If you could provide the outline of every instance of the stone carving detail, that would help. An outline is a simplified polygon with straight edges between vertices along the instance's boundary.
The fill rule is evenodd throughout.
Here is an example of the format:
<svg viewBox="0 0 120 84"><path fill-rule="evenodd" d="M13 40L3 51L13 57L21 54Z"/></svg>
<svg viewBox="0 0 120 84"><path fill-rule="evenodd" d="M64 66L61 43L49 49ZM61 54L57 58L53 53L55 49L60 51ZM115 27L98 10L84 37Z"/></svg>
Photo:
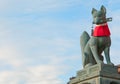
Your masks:
<svg viewBox="0 0 120 84"><path fill-rule="evenodd" d="M106 8L103 6L101 6L101 9L99 11L94 8L92 10L93 19L93 23L96 24L96 25L92 33L92 34L91 38L86 31L84 32L83 33L80 38L80 42L81 46L82 54L83 67L85 67L81 70L77 71L77 73L76 77L71 77L69 82L66 84L120 84L120 65L116 66L113 66L113 64L110 59L109 51L111 43L110 36L110 32L108 27L107 22L112 20L112 18L106 18ZM104 52L107 64L104 64L103 59L103 55L102 57L101 53Z"/></svg>
<svg viewBox="0 0 120 84"><path fill-rule="evenodd" d="M107 23L108 21L112 21L112 18L106 18L106 8L103 6L101 6L101 9L99 11L94 8L92 9L93 23L93 24L97 24L96 25L92 33L92 37L90 37L86 31L84 31L80 38L80 42L82 54L83 67L85 67L83 68L91 66L95 64L103 63L103 55L102 57L101 53L104 52L107 63L107 64L112 65L114 64L111 62L109 52L111 43L110 34L109 28Z"/></svg>

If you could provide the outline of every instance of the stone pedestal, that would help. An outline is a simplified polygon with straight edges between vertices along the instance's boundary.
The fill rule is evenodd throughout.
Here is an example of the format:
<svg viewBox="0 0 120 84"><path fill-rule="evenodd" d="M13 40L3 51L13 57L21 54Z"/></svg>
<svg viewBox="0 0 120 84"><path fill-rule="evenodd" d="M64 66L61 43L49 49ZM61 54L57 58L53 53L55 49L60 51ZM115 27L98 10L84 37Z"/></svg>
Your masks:
<svg viewBox="0 0 120 84"><path fill-rule="evenodd" d="M71 79L68 84L120 84L120 74L118 72L118 67L105 64L98 64L94 65L90 67L84 69L77 72L77 76L76 77Z"/></svg>

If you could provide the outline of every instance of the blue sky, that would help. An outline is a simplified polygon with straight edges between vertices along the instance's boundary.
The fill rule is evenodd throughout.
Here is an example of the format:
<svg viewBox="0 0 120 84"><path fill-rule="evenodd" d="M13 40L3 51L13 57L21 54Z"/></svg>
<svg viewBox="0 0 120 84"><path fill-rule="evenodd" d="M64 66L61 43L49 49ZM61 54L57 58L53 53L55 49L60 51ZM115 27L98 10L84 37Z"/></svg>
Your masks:
<svg viewBox="0 0 120 84"><path fill-rule="evenodd" d="M0 84L56 84L65 84L69 81L69 77L74 76L76 75L76 71L82 69L81 54L79 39L80 36L85 29L90 35L92 19L91 11L93 7L97 9L100 9L101 5L104 5L107 9L107 17L113 17L113 21L109 23L109 27L111 31L111 36L112 42L110 54L111 54L111 59L112 61L115 65L120 64L120 59L119 54L120 46L119 41L120 43L120 35L119 37L120 28L119 30L120 24L120 5L119 7L120 1L118 0L0 0Z"/></svg>

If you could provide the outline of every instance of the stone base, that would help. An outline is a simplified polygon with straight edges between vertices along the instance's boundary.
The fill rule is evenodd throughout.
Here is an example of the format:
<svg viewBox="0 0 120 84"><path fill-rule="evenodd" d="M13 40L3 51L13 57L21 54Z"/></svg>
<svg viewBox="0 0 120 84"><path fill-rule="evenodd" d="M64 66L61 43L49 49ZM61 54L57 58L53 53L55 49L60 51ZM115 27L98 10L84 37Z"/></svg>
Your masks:
<svg viewBox="0 0 120 84"><path fill-rule="evenodd" d="M74 78L70 80L68 84L120 84L120 74L118 72L118 67L105 64L96 64L96 65L86 68L77 72L77 76Z"/></svg>

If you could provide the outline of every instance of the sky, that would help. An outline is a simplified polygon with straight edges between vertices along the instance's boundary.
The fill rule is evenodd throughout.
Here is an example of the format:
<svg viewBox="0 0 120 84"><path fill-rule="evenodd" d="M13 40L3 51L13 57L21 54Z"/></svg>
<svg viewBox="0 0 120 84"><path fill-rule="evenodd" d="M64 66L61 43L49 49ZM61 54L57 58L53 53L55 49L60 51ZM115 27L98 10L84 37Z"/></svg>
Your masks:
<svg viewBox="0 0 120 84"><path fill-rule="evenodd" d="M91 12L92 8L97 8L95 9L99 10L102 4L105 6L107 10L107 17L112 17L113 21L108 23L111 33L112 44L111 46L110 53L111 61L116 65L120 64L120 56L119 58L120 52L120 35L119 37L120 29L120 0L0 0L0 84L56 84L66 84L69 80L70 77L75 76L77 71L83 69L82 64L81 56L80 41L80 35L81 35L83 31L87 31L90 35L92 23L92 17Z"/></svg>

